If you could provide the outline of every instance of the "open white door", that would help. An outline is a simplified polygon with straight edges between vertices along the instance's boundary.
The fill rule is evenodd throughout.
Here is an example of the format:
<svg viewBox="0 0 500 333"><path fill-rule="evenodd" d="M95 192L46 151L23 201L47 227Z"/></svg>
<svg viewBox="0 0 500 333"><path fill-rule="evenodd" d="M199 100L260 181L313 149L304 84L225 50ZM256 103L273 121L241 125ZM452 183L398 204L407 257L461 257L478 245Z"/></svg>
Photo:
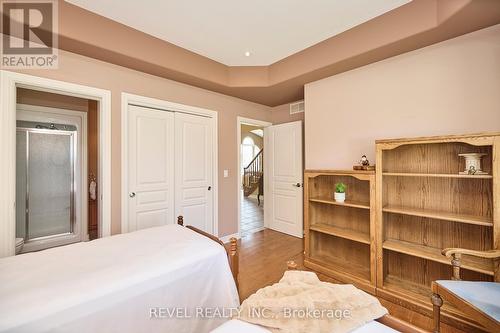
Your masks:
<svg viewBox="0 0 500 333"><path fill-rule="evenodd" d="M140 229L174 223L174 199L173 195L174 185L174 113L162 111L144 107L129 105L128 120L128 209L129 220L127 232Z"/></svg>
<svg viewBox="0 0 500 333"><path fill-rule="evenodd" d="M266 227L294 236L303 238L303 186L302 127L302 122L298 121L266 127L264 130L264 156L265 166L264 175L265 185L264 198L265 202L264 209Z"/></svg>
<svg viewBox="0 0 500 333"><path fill-rule="evenodd" d="M213 205L214 199L213 192L213 151L214 147L213 136L213 119L207 117L181 113L176 113L175 118L175 138L176 160L175 164L176 192L175 196L176 216L183 215L185 223L198 228L213 235Z"/></svg>

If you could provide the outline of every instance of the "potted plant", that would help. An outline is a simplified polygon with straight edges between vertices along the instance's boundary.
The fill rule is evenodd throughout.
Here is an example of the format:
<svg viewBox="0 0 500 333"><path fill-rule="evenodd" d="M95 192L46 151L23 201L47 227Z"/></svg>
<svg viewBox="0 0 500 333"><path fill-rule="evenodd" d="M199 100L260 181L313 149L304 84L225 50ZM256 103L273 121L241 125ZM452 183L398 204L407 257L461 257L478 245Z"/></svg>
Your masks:
<svg viewBox="0 0 500 333"><path fill-rule="evenodd" d="M344 202L346 197L346 196L345 192L347 187L344 183L340 182L335 184L335 189L334 198L336 202Z"/></svg>

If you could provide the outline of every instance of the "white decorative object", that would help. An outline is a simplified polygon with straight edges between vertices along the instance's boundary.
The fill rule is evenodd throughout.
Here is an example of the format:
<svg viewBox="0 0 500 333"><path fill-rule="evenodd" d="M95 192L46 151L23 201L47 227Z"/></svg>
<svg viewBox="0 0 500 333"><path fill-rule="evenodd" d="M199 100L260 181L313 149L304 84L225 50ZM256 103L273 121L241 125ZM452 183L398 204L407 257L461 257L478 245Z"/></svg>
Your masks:
<svg viewBox="0 0 500 333"><path fill-rule="evenodd" d="M97 185L95 180L91 180L89 187L89 192L91 200L95 201L96 199L96 193Z"/></svg>
<svg viewBox="0 0 500 333"><path fill-rule="evenodd" d="M459 173L461 174L478 175L483 175L487 174L486 172L482 171L481 166L481 159L482 157L488 155L485 153L463 153L465 154L460 154L458 155L465 158L465 171Z"/></svg>
<svg viewBox="0 0 500 333"><path fill-rule="evenodd" d="M334 194L334 198L336 202L344 202L346 198L346 194L345 193L341 193L335 192Z"/></svg>

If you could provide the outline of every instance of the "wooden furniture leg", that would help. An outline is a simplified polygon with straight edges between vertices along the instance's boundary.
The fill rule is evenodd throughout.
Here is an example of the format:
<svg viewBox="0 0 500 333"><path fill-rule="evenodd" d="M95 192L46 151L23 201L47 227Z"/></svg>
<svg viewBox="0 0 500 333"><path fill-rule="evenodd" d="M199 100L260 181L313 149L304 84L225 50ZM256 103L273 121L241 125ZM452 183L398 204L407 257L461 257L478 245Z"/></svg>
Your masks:
<svg viewBox="0 0 500 333"><path fill-rule="evenodd" d="M440 311L442 304L443 306L443 301L441 297L437 294L433 293L431 297L431 301L433 306L433 315L434 333L439 333L440 331Z"/></svg>

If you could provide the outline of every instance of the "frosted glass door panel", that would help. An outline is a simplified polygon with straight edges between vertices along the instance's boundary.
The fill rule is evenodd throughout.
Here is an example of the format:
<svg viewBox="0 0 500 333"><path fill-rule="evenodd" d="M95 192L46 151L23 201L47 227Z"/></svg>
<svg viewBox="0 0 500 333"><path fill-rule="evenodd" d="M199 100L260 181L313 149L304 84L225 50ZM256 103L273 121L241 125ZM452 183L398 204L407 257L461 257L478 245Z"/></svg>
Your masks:
<svg viewBox="0 0 500 333"><path fill-rule="evenodd" d="M17 131L16 142L17 147L16 152L16 237L25 238L26 216L26 199L27 195L26 190L26 173L27 161L26 157L27 147L26 148L27 140L26 141L27 131Z"/></svg>
<svg viewBox="0 0 500 333"><path fill-rule="evenodd" d="M29 138L28 183L29 200L28 233L29 239L72 232L73 169L73 151L72 146L73 134L51 134L31 132Z"/></svg>

